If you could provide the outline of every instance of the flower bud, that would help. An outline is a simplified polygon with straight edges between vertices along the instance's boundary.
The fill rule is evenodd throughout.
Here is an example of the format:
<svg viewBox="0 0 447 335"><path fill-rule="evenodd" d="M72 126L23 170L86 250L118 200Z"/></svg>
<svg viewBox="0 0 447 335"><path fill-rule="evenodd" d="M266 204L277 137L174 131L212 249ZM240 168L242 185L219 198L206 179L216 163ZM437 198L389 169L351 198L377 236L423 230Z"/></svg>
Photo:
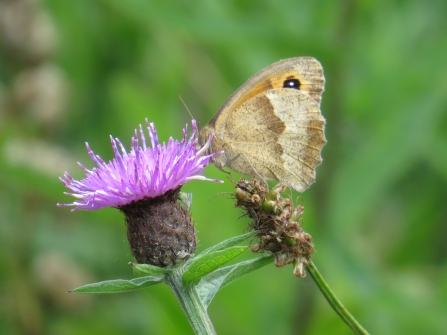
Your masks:
<svg viewBox="0 0 447 335"><path fill-rule="evenodd" d="M179 262L187 259L194 254L197 244L194 225L190 215L177 201L180 187L155 198L150 198L134 202L127 205L120 206L118 209L124 213L127 227L127 235L132 253L136 261L141 264L149 264L161 267L165 267L174 265Z"/></svg>
<svg viewBox="0 0 447 335"><path fill-rule="evenodd" d="M276 202L271 200L267 201L267 200L263 202L262 206L262 210L266 213L271 213L275 210L276 206Z"/></svg>
<svg viewBox="0 0 447 335"><path fill-rule="evenodd" d="M281 195L287 187L287 185L283 184L279 183L281 184L278 184L274 187L267 193L266 198L268 200L277 200Z"/></svg>
<svg viewBox="0 0 447 335"><path fill-rule="evenodd" d="M242 203L246 203L250 201L251 195L249 192L245 191L244 190L240 188L236 188L235 196L238 201Z"/></svg>

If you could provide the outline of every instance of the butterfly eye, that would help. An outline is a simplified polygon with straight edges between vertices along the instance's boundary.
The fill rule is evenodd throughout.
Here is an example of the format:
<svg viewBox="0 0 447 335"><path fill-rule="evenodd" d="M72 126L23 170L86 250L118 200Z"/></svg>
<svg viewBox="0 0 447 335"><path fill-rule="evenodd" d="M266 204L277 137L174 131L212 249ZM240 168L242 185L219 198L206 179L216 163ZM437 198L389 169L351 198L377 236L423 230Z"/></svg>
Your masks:
<svg viewBox="0 0 447 335"><path fill-rule="evenodd" d="M298 79L288 79L283 82L283 88L290 88L299 90L300 88L301 83L300 82Z"/></svg>

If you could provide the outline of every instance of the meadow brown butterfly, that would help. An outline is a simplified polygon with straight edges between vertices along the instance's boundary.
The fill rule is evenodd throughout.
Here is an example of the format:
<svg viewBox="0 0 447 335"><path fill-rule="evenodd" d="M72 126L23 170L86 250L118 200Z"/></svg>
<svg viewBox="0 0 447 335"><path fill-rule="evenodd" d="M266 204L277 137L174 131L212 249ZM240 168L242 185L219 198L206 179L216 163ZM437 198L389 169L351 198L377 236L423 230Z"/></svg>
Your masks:
<svg viewBox="0 0 447 335"><path fill-rule="evenodd" d="M315 168L322 162L321 150L326 142L324 132L325 120L321 114L320 103L325 81L321 64L316 59L309 57L299 57L282 60L266 67L248 80L228 99L208 124L199 132L199 144L203 146L211 135L215 135L207 152L225 151L224 153L213 157L213 162L220 170L226 166L238 172L252 176L259 176L266 180L276 180L302 192L315 181Z"/></svg>

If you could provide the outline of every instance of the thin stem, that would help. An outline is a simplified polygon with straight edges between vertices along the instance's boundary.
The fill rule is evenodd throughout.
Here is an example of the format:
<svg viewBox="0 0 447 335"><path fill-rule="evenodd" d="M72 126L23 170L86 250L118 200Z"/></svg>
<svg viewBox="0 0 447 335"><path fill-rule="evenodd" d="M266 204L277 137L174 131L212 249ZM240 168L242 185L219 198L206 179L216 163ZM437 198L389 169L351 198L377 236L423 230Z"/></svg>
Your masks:
<svg viewBox="0 0 447 335"><path fill-rule="evenodd" d="M323 278L312 261L306 267L312 278L317 285L320 290L323 294L328 302L336 312L343 320L356 334L367 335L369 334L355 319L341 303L336 297Z"/></svg>
<svg viewBox="0 0 447 335"><path fill-rule="evenodd" d="M183 272L181 268L173 272L165 277L165 281L171 288L174 292L184 311L188 320L196 335L216 335L213 325L207 313L206 307L202 303L194 286L185 286L182 281Z"/></svg>

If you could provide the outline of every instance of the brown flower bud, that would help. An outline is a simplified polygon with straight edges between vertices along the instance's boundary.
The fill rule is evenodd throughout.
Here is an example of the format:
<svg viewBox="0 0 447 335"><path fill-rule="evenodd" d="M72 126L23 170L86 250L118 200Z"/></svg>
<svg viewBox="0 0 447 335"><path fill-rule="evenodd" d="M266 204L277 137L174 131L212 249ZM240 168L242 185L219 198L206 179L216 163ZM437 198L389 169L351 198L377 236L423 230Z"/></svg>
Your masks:
<svg viewBox="0 0 447 335"><path fill-rule="evenodd" d="M149 264L162 267L172 266L179 262L187 259L194 254L197 244L194 224L188 211L183 208L177 201L180 188L177 188L158 197L133 202L127 205L118 207L124 214L126 219L128 239L133 256L138 263L145 264Z"/></svg>

